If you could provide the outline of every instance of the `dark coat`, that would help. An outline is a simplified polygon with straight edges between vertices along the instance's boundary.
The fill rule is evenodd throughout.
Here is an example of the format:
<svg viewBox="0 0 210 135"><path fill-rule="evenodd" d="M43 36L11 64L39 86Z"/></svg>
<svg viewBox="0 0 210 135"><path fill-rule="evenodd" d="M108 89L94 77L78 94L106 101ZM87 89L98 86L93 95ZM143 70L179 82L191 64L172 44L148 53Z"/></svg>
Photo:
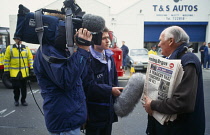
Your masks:
<svg viewBox="0 0 210 135"><path fill-rule="evenodd" d="M123 52L123 59L125 59L129 52L129 50L127 46L126 45L122 45L121 49Z"/></svg>
<svg viewBox="0 0 210 135"><path fill-rule="evenodd" d="M89 71L89 72L85 81L86 83L85 90L87 99L88 115L88 121L87 119L88 126L93 127L102 128L112 123L117 121L117 117L115 113L114 112L113 103L114 105L115 97L112 95L111 90L112 92L112 87L117 86L118 86L118 79L114 60L112 56L107 56L107 54L106 53L106 58L111 60L111 68L109 73L108 70L108 63L102 63L97 59L92 56L91 59L91 65Z"/></svg>
<svg viewBox="0 0 210 135"><path fill-rule="evenodd" d="M188 113L180 114L178 116L187 126L187 127L183 132L185 133L182 135L193 135L191 134L200 135L204 135L205 131L205 116L204 101L203 82L202 71L199 59L194 54L189 52L182 55L180 54L183 52L184 48L184 46L187 46L187 44L183 44L171 55L170 59L176 59L180 57L181 57L181 62L183 67L184 67L188 64L194 64L196 68L196 72L198 77L198 84L196 98L195 107L193 112L192 113Z"/></svg>
<svg viewBox="0 0 210 135"><path fill-rule="evenodd" d="M78 128L85 123L87 117L87 113L85 95L82 84L82 73L84 77L87 72L86 63L87 65L87 60L89 56L88 52L82 49L78 49L76 53L73 54L71 58L68 58L65 62L54 64L56 63L50 63L46 62L41 53L40 48L37 52L36 57L34 63L34 70L37 77L38 83L41 89L41 94L44 100L43 105L44 114L45 118L45 121L48 131L55 133L63 132L72 130ZM57 57L62 58L66 58L70 55L63 49L57 49L52 46L43 45L42 50L45 55Z"/></svg>
<svg viewBox="0 0 210 135"><path fill-rule="evenodd" d="M208 51L208 47L206 45L204 48L204 53L203 51L204 57L204 59L208 59L209 54Z"/></svg>
<svg viewBox="0 0 210 135"><path fill-rule="evenodd" d="M204 50L206 46L204 45L202 45L199 49L199 51ZM202 51L201 54L204 55L204 51Z"/></svg>

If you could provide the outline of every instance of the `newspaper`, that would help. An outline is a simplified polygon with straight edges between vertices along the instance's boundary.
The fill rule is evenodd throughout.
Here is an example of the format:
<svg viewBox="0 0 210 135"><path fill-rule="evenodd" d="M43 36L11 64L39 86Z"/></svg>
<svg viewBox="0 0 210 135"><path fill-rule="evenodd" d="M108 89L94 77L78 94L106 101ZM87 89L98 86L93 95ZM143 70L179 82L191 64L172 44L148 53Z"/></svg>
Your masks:
<svg viewBox="0 0 210 135"><path fill-rule="evenodd" d="M161 56L151 54L149 57L148 65L146 75L143 93L141 98L141 102L144 103L144 94L153 100L161 100L172 97L173 91L173 90L177 88L178 84L180 83L184 72L181 64L181 60L171 60L160 57ZM156 111L153 111L153 116L159 123L163 125L165 123L163 122L173 121L175 120L177 116L176 114L172 115L163 114Z"/></svg>

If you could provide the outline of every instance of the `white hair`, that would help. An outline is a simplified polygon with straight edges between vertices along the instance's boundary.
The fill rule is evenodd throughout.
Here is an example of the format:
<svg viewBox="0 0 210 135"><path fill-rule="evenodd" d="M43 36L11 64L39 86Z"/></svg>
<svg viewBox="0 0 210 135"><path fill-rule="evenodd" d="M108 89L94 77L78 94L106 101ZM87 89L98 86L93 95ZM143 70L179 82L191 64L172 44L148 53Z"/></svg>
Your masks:
<svg viewBox="0 0 210 135"><path fill-rule="evenodd" d="M167 28L161 33L164 34L165 38L165 40L168 40L170 38L174 38L176 44L177 43L189 43L189 42L190 39L188 35L181 27L177 26L172 26Z"/></svg>

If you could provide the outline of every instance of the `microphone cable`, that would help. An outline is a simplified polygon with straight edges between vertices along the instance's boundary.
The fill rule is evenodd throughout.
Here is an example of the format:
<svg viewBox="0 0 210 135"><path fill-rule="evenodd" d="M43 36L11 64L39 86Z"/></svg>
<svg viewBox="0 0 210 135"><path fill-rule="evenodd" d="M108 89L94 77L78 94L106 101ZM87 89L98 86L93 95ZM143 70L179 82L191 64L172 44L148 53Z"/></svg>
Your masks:
<svg viewBox="0 0 210 135"><path fill-rule="evenodd" d="M29 86L30 92L31 92L32 96L39 110L40 110L41 113L44 116L44 114L41 108L40 108L40 106L39 106L35 97L30 84L30 81L27 78L26 81L28 85ZM19 50L19 57L21 55L21 57L23 61L24 67L26 73L26 76L28 76L30 78L30 74L28 75L27 71L26 71L26 66L22 55L20 50L20 46L18 50ZM26 51L28 51L27 48L26 48ZM31 50L28 47L29 51ZM19 63L19 67L20 67L20 63ZM30 69L29 69L29 72L30 72ZM26 56L27 58L28 56ZM25 46L26 47L26 46ZM28 54L28 53L27 53ZM20 58L19 58L20 59ZM28 66L27 67L28 67ZM27 88L26 89L27 89Z"/></svg>

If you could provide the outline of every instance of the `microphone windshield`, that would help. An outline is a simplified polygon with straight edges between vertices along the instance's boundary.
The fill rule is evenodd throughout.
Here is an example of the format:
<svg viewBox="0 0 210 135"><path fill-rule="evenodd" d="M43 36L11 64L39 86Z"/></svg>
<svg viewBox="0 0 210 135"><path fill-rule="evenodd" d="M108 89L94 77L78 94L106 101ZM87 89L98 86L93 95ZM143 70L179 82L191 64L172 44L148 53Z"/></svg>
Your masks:
<svg viewBox="0 0 210 135"><path fill-rule="evenodd" d="M82 27L87 29L88 31L95 32L103 32L103 31L105 27L105 20L100 16L89 14L85 14L84 16L83 14L82 21L83 19L82 26Z"/></svg>
<svg viewBox="0 0 210 135"><path fill-rule="evenodd" d="M124 117L131 113L134 109L136 105L139 101L141 97L143 91L145 78L145 75L144 75L140 73L135 73L137 74L133 74L130 79L129 79L127 84L123 90L120 96L118 97L117 98L115 103L114 104L114 109L116 114L120 117Z"/></svg>

